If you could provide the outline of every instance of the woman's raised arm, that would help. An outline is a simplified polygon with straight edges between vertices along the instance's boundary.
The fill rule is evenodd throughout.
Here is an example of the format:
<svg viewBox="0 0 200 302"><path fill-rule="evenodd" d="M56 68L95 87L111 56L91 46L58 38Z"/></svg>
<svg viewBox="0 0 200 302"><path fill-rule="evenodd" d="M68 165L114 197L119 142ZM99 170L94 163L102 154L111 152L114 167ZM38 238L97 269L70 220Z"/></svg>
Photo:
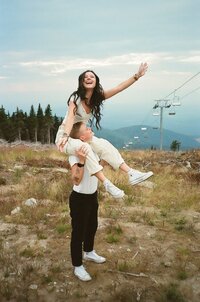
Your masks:
<svg viewBox="0 0 200 302"><path fill-rule="evenodd" d="M104 92L105 99L111 98L113 96L124 90L130 86L137 81L140 77L144 76L146 72L148 67L147 63L141 63L141 64L137 73L128 79L121 83L115 87Z"/></svg>

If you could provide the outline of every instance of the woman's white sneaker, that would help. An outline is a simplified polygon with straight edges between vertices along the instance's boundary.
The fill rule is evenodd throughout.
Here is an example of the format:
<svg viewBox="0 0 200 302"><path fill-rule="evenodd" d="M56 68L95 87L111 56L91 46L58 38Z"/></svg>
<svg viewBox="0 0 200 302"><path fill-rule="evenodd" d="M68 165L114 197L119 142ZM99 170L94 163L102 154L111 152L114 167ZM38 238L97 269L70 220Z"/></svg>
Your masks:
<svg viewBox="0 0 200 302"><path fill-rule="evenodd" d="M89 252L84 252L83 257L84 260L87 260L92 261L96 263L99 263L100 264L105 262L106 260L107 259L103 257L98 255L95 251L94 249L93 251Z"/></svg>
<svg viewBox="0 0 200 302"><path fill-rule="evenodd" d="M112 182L106 179L103 184L104 184L106 191L112 195L115 199L118 199L123 198L125 194L124 195L124 191L118 188L113 184L112 183Z"/></svg>
<svg viewBox="0 0 200 302"><path fill-rule="evenodd" d="M153 172L152 171L146 172L142 172L135 170L131 169L128 173L129 177L129 182L131 185L135 185L142 182L146 180L153 175Z"/></svg>
<svg viewBox="0 0 200 302"><path fill-rule="evenodd" d="M92 279L90 275L88 274L83 265L79 266L74 268L74 272L75 276L77 276L80 280L85 281L90 281Z"/></svg>

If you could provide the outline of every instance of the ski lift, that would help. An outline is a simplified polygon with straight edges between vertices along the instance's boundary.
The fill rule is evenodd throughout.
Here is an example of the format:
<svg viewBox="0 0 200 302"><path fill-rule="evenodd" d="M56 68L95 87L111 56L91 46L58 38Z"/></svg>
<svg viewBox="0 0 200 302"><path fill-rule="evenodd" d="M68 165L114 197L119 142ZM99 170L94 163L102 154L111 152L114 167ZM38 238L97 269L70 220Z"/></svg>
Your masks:
<svg viewBox="0 0 200 302"><path fill-rule="evenodd" d="M179 96L174 95L172 103L172 106L180 106L181 104L181 102L179 100Z"/></svg>
<svg viewBox="0 0 200 302"><path fill-rule="evenodd" d="M169 113L167 113L171 116L175 115L176 113L173 107L171 107Z"/></svg>
<svg viewBox="0 0 200 302"><path fill-rule="evenodd" d="M173 102L172 105L175 106L181 106L181 102Z"/></svg>

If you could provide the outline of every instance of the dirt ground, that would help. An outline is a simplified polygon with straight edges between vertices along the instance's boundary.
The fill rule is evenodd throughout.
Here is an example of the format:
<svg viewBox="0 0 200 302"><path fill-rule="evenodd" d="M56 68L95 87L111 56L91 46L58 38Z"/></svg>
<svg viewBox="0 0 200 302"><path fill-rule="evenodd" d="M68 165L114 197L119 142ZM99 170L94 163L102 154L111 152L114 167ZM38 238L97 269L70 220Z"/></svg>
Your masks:
<svg viewBox="0 0 200 302"><path fill-rule="evenodd" d="M154 186L149 188L147 184L130 187L126 178L119 171L115 172L106 167L104 172L120 187L125 190L127 197L123 200L117 201L108 196L101 184L99 190L99 225L95 242L95 250L106 258L104 265L90 262L83 262L92 277L92 282L83 282L74 277L70 256L70 240L71 232L68 199L71 189L70 171L66 170L67 166L63 162L63 158L56 154L39 157L38 152L27 156L27 149L22 149L19 156L1 158L0 165L0 295L0 301L35 301L39 302L80 301L108 302L117 301L140 301L152 302L177 301L200 302L200 150L181 153L148 151L123 152L123 156L129 164L141 170L151 170L155 173L151 180ZM29 198L35 198L38 206L30 207L23 205L23 201ZM11 211L18 206L22 209L19 213L11 215Z"/></svg>

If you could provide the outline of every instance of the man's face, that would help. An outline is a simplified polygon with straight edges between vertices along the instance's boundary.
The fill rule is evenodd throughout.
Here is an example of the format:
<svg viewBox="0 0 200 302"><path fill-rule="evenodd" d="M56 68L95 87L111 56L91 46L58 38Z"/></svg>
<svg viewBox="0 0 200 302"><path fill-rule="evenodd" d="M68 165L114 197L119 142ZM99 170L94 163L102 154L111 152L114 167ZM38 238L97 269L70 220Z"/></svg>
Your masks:
<svg viewBox="0 0 200 302"><path fill-rule="evenodd" d="M90 141L92 139L93 133L90 127L88 127L84 124L82 124L79 131L80 135L80 139L85 142Z"/></svg>

